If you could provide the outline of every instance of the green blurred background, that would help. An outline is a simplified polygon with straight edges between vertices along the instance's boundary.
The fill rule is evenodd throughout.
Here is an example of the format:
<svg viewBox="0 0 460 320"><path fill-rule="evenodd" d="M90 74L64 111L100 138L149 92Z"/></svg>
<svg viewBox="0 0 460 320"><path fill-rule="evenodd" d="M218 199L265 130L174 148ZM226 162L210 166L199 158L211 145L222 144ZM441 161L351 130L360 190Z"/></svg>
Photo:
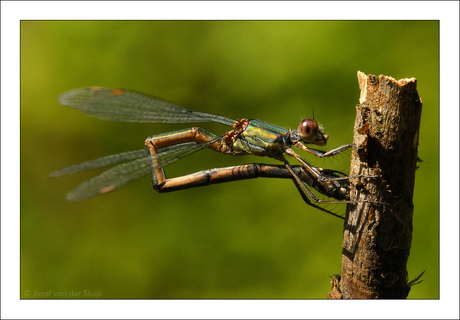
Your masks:
<svg viewBox="0 0 460 320"><path fill-rule="evenodd" d="M69 298L325 298L331 287L330 276L340 273L343 221L305 205L291 180L259 179L223 184L165 194L155 193L146 177L115 192L74 203L67 203L64 196L80 183L103 170L49 179L48 173L59 168L119 152L141 149L147 136L191 126L121 123L104 121L58 105L57 96L65 90L90 86L133 89L160 97L191 109L224 115L231 118L256 118L288 128L296 128L301 118L314 114L330 136L328 149L352 142L355 110L359 95L356 71L396 78L416 77L423 106L418 156L424 160L416 175L413 243L408 263L409 281L426 269L422 283L412 288L408 298L439 299L439 25L437 21L71 21L22 21L21 30L21 298L32 298L36 295L53 298L60 294ZM273 160L254 157L229 157L205 150L166 167L168 176L173 177L206 169L254 162L277 163ZM350 152L343 157L321 160L305 154L301 155L314 165L348 172ZM222 135L229 128L214 124L203 124L206 130ZM344 213L345 205L328 207Z"/></svg>

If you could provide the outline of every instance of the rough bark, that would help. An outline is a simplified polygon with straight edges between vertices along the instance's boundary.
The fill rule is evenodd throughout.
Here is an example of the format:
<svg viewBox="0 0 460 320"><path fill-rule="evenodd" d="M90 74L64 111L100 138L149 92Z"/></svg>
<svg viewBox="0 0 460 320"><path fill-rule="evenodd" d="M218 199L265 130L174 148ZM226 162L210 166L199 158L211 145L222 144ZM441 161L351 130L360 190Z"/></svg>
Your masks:
<svg viewBox="0 0 460 320"><path fill-rule="evenodd" d="M380 204L361 203L348 205L344 227L341 275L334 277L332 291L328 294L328 298L335 299L406 298L413 282L408 283L407 262L409 256L412 238L413 196L415 173L418 159L417 152L422 103L416 89L416 78L398 80L382 75L378 77L358 72L358 77L361 93L354 129L354 144L362 148L353 150L350 175L360 175L379 176L379 178L352 179L351 183L350 198L354 200L364 200L376 202Z"/></svg>

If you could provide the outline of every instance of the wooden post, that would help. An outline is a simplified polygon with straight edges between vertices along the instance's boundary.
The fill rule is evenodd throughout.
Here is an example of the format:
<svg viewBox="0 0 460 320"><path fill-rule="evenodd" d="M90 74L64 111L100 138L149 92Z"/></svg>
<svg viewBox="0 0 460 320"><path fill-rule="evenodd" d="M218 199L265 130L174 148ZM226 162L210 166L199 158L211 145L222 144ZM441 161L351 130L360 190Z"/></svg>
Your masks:
<svg viewBox="0 0 460 320"><path fill-rule="evenodd" d="M413 196L415 174L418 159L417 152L422 105L416 89L416 78L397 80L382 75L378 77L358 72L358 78L361 92L354 129L354 144L362 148L353 150L351 162L350 176L362 174L381 177L372 179L351 179L350 199L355 200L361 199L379 202L381 205L362 203L348 205L344 228L341 275L333 278L332 292L328 293L328 298L337 299L406 298L414 281L408 283L407 262L409 256L412 238Z"/></svg>

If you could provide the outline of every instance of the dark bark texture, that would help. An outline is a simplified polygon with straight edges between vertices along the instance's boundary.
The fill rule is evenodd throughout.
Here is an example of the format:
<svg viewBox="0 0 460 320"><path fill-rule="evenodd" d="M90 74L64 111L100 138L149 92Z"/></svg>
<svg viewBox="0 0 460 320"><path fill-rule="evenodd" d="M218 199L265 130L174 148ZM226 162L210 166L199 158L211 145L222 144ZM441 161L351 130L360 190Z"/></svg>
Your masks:
<svg viewBox="0 0 460 320"><path fill-rule="evenodd" d="M364 200L380 203L376 204L363 202L348 205L344 227L341 275L334 277L332 291L327 296L332 299L361 299L384 298L394 299L407 297L412 283L408 283L407 262L410 251L412 236L412 220L414 208L412 200L418 158L417 153L422 104L416 89L417 80L413 78L396 81L392 77L367 75L358 71L358 77L361 93L354 129L354 144L361 148L353 150L351 164L350 176L359 175L377 176L379 178L367 178L351 179L350 200Z"/></svg>

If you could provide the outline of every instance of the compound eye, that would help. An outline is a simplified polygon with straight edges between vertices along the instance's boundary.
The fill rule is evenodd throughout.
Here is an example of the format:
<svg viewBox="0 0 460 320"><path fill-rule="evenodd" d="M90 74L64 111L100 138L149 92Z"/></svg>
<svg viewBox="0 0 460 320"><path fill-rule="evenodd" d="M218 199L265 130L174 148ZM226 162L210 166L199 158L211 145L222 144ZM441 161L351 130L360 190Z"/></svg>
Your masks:
<svg viewBox="0 0 460 320"><path fill-rule="evenodd" d="M305 119L300 122L298 129L299 134L304 141L308 143L314 142L316 138L317 139L319 132L319 127L317 123L314 119Z"/></svg>

